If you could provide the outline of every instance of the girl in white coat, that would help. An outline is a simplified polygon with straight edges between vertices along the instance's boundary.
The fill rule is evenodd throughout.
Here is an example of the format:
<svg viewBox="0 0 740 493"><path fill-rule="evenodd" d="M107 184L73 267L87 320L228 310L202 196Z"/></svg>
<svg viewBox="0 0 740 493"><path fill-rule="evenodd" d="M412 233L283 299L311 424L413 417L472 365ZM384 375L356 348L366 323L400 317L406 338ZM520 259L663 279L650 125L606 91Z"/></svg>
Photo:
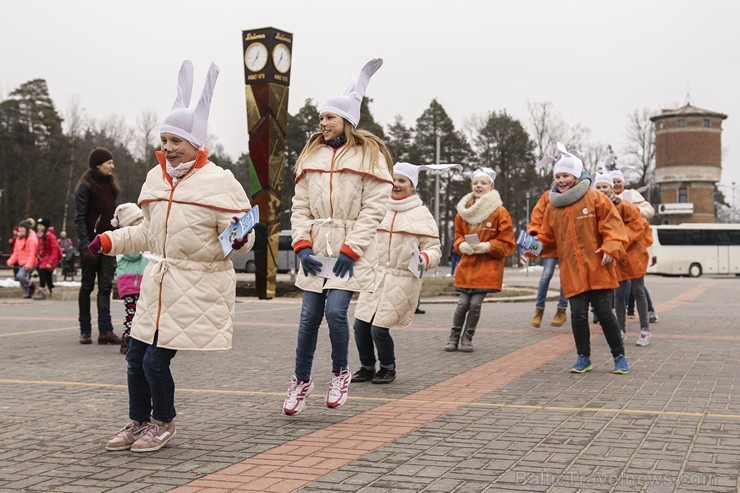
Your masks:
<svg viewBox="0 0 740 493"><path fill-rule="evenodd" d="M358 382L371 381L375 384L390 384L396 376L394 345L389 329L397 326L406 327L411 325L422 284L421 274L423 270L438 266L441 255L441 249L437 225L432 215L416 193L419 171L426 166L417 166L407 163L397 163L394 167L394 185L386 214L378 229L377 238L379 264L373 292L361 292L355 310L354 336L362 367L352 375L352 380ZM410 269L415 245L421 256L418 260L419 278ZM376 373L375 348L380 362L380 370Z"/></svg>
<svg viewBox="0 0 740 493"><path fill-rule="evenodd" d="M319 108L320 132L311 136L295 164L296 181L291 216L293 248L301 261L302 269L295 284L304 291L298 332L294 375L283 405L283 414L296 415L303 411L306 398L314 388L311 372L320 322L326 316L332 349L331 380L325 402L328 408L338 408L345 403L351 376L348 367L349 328L346 314L353 293L372 290L377 265L376 230L385 214L387 200L392 190L391 157L386 147L379 139L368 132L356 129L360 114L360 103L369 79L382 63L381 59L373 59L363 68L357 81L341 96L329 100ZM333 279L320 271L322 265L317 256L334 259Z"/></svg>
<svg viewBox="0 0 740 493"><path fill-rule="evenodd" d="M130 422L106 444L108 451L127 450L145 452L158 450L175 436L174 382L169 364L178 350L230 350L232 339L236 281L232 261L225 257L217 236L233 223L234 216L250 210L249 201L242 187L231 173L210 162L204 145L211 97L219 69L212 63L201 99L195 108L188 108L193 79L193 66L187 59L180 69L177 100L160 128L161 152L156 152L159 164L149 171L138 200L145 218L141 224L98 235L89 245L90 253L112 255L144 251L150 252L150 261L144 272L127 354ZM236 240L232 246L237 249L251 248L254 238L253 232L242 240Z"/></svg>

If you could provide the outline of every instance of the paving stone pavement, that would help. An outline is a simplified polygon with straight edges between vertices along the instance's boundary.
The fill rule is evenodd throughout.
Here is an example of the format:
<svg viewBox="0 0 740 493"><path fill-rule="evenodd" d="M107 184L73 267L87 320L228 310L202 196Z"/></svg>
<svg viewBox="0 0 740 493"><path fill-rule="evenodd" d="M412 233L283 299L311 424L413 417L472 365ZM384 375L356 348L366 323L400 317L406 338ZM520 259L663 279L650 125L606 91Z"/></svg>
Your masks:
<svg viewBox="0 0 740 493"><path fill-rule="evenodd" d="M739 279L734 277L664 278L651 276L646 281L660 316L650 346L636 348L637 320L629 319L626 349L632 368L628 375L612 375L613 363L598 324L591 327L594 371L580 376L567 372L576 356L569 325L558 329L547 326L556 304L549 302L541 330L528 327L534 303L485 303L472 354L442 352L455 305L428 301L410 329L393 329L399 377L390 385L351 383L348 403L337 411L326 408L322 400L330 369L330 348L326 330L322 330L313 370L317 387L302 415L288 418L279 412L292 373L300 299L238 299L233 351L213 353L179 351L172 363L175 378L178 436L156 453L105 452L104 444L127 420L126 364L117 347L78 344L75 302L0 299L0 492L37 491L62 492L256 491L349 492L602 492L737 492L740 488L740 320ZM506 283L535 286L538 274L506 270ZM119 329L124 310L121 302L112 302ZM352 341L349 360L354 369L359 359Z"/></svg>

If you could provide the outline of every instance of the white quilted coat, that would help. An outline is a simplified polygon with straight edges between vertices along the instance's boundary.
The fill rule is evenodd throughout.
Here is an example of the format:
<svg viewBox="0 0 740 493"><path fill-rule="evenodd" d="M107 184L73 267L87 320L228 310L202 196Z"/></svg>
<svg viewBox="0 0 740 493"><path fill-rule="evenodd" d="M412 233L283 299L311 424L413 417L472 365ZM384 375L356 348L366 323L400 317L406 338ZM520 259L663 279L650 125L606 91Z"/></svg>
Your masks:
<svg viewBox="0 0 740 493"><path fill-rule="evenodd" d="M382 154L373 166L368 151L363 158L361 147L335 149L322 144L302 160L296 173L295 195L293 199L291 219L293 246L310 245L315 255L338 257L342 246L350 248L358 258L355 263L353 275L348 281L330 280L315 276L306 276L300 268L295 285L303 290L320 293L325 289L340 289L357 292L372 290L377 264L377 250L375 240L376 229L383 218L393 185L393 180Z"/></svg>
<svg viewBox="0 0 740 493"><path fill-rule="evenodd" d="M408 269L414 244L417 244L421 253L426 254L428 261L427 269L437 267L442 256L437 224L429 211L423 204L418 194L399 200L389 200L386 214L377 231L377 239L379 255L379 265L376 278L376 289L372 292L362 292L355 308L355 318L372 323L376 326L385 328L410 326L412 321L423 279L417 279Z"/></svg>
<svg viewBox="0 0 740 493"><path fill-rule="evenodd" d="M133 338L151 345L158 330L158 347L180 350L222 350L230 348L232 339L236 280L231 260L225 257L216 236L231 224L232 217L239 215L250 209L249 201L242 187L230 172L208 161L204 166L194 169L173 187L161 165L149 171L138 200L145 219L140 225L107 232L113 246L108 255L147 251L153 256L145 270L131 334ZM255 238L252 231L248 244L241 251L251 249Z"/></svg>

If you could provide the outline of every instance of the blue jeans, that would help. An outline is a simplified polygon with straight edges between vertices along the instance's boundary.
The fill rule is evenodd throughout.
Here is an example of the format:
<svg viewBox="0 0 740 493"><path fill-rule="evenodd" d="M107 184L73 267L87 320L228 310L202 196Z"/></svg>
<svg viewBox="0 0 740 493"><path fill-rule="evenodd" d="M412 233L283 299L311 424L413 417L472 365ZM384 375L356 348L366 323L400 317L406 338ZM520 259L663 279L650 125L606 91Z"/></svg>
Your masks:
<svg viewBox="0 0 740 493"><path fill-rule="evenodd" d="M172 421L176 415L174 403L174 396L175 386L170 369L170 362L175 356L177 351L157 347L157 336L155 335L154 344L150 345L132 338L129 343L129 347L126 354L129 398L129 415L130 419L140 422L148 421L152 418L165 422Z"/></svg>
<svg viewBox="0 0 740 493"><path fill-rule="evenodd" d="M348 368L349 327L347 317L348 307L354 292L345 290L331 289L319 293L304 291L297 340L295 371L296 378L305 382L310 379L313 360L318 338L318 332L322 319L326 316L332 350L331 355L333 372L340 372Z"/></svg>
<svg viewBox="0 0 740 493"><path fill-rule="evenodd" d="M30 275L33 269L29 270L24 267L20 267L15 275L16 280L19 282L24 296L28 296L30 293L30 288L31 282Z"/></svg>
<svg viewBox="0 0 740 493"><path fill-rule="evenodd" d="M548 288L558 262L557 258L542 258L543 268L537 292L536 307L544 308L546 300ZM563 308L567 308L568 304L561 287L558 303L558 307Z"/></svg>
<svg viewBox="0 0 740 493"><path fill-rule="evenodd" d="M382 368L395 370L395 366L394 343L388 328L385 328L374 325L370 322L366 322L355 318L354 329L355 340L362 366L369 369L374 368L376 363L375 350L377 348L378 359Z"/></svg>
<svg viewBox="0 0 740 493"><path fill-rule="evenodd" d="M590 330L588 319L589 302L592 305L601 325L602 330L611 350L612 356L624 355L624 348L617 319L612 308L612 289L587 291L569 298L571 310L571 318L572 330L578 354L590 357Z"/></svg>

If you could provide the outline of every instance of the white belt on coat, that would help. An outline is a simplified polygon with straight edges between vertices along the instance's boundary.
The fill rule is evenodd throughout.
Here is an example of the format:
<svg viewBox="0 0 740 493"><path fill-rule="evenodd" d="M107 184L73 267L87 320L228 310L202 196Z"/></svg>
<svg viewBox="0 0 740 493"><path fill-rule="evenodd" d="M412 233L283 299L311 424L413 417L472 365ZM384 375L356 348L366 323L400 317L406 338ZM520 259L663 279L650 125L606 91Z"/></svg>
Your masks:
<svg viewBox="0 0 740 493"><path fill-rule="evenodd" d="M155 279L158 284L162 284L163 277L167 270L168 270L167 259L157 255L145 251L142 255L144 257L155 263L150 274Z"/></svg>
<svg viewBox="0 0 740 493"><path fill-rule="evenodd" d="M206 263L174 258L168 259L149 252L145 252L141 255L154 263L150 275L155 279L157 283L161 284L165 273L170 269L170 264L176 268L189 271L208 272L218 272L227 271L233 268L228 261L218 261L211 263Z"/></svg>
<svg viewBox="0 0 740 493"><path fill-rule="evenodd" d="M308 225L314 225L325 226L329 228L325 236L327 248L327 256L333 257L333 250L331 246L332 235L334 228L345 227L344 220L338 220L330 217L328 218L320 219L316 219L308 221Z"/></svg>

